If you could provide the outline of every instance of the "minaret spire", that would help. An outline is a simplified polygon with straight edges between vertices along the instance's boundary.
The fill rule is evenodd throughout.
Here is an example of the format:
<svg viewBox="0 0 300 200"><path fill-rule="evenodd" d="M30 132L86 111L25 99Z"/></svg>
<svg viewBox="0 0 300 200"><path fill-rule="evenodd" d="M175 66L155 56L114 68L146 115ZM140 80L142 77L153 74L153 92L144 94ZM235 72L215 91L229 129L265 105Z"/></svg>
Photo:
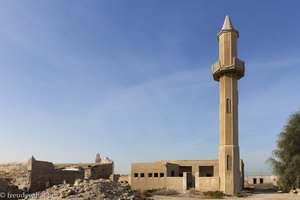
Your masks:
<svg viewBox="0 0 300 200"><path fill-rule="evenodd" d="M222 28L222 30L227 30L234 29L233 25L229 16L230 15L226 15Z"/></svg>

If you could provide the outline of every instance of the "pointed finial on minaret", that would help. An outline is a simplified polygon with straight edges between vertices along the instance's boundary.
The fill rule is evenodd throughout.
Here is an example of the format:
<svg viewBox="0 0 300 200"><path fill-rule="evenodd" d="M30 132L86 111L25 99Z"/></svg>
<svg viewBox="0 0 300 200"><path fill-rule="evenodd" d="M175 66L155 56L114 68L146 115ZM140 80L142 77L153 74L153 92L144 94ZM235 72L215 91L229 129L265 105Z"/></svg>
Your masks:
<svg viewBox="0 0 300 200"><path fill-rule="evenodd" d="M230 19L229 15L226 15L222 28L222 30L225 30L234 29L234 28Z"/></svg>
<svg viewBox="0 0 300 200"><path fill-rule="evenodd" d="M239 32L235 29L234 28L230 18L229 15L226 15L221 31L218 34L218 39L219 41L219 37L222 33L230 31L231 32L235 32L237 35L237 39L239 36Z"/></svg>

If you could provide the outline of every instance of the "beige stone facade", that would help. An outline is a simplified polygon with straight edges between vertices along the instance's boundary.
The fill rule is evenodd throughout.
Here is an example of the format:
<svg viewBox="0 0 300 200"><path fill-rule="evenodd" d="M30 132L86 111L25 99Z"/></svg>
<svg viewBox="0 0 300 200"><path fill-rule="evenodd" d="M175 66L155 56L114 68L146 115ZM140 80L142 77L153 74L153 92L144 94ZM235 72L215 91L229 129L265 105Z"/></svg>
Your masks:
<svg viewBox="0 0 300 200"><path fill-rule="evenodd" d="M219 190L220 186L219 171L219 160L163 160L149 163L133 163L131 168L130 183L134 190L149 190L166 188L167 189L173 189L181 191L186 190L193 188L200 191L204 191ZM241 168L239 172L240 176L240 182L244 181L243 180L243 168ZM241 165L239 166L243 166L243 161L241 160Z"/></svg>
<svg viewBox="0 0 300 200"><path fill-rule="evenodd" d="M159 161L151 163L136 163L132 164L131 173L131 184L134 189L139 189L143 190L152 189L167 188L181 190L185 190L190 188L194 188L203 191L220 190L227 194L233 194L243 188L244 180L244 166L243 162L240 158L238 139L238 80L244 76L244 62L238 59L237 54L237 40L239 36L238 31L234 29L229 16L226 16L222 29L217 35L219 43L219 60L212 67L213 78L220 83L220 135L219 160L191 160Z"/></svg>

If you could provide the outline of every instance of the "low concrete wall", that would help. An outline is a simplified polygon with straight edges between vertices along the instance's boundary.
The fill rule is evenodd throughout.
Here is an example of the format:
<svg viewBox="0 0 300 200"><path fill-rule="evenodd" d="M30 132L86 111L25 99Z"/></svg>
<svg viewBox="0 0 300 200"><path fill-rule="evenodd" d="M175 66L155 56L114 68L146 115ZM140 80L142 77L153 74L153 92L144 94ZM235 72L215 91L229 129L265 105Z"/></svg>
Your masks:
<svg viewBox="0 0 300 200"><path fill-rule="evenodd" d="M195 177L195 189L196 189L200 191L215 191L219 190L219 177Z"/></svg>
<svg viewBox="0 0 300 200"><path fill-rule="evenodd" d="M186 190L187 189L183 186L187 184L184 184L185 178L186 177L166 177L165 184L165 188L180 191Z"/></svg>
<svg viewBox="0 0 300 200"><path fill-rule="evenodd" d="M186 189L186 185L187 187L186 181L187 183L186 177L163 177L161 178L155 177L151 178L132 178L131 181L131 186L133 189L134 190L145 190L162 189L166 188L167 189L173 189L179 191L187 190Z"/></svg>
<svg viewBox="0 0 300 200"><path fill-rule="evenodd" d="M154 178L132 178L131 183L132 184L131 186L133 190L145 190L160 189L165 188L165 177L160 178L156 177Z"/></svg>

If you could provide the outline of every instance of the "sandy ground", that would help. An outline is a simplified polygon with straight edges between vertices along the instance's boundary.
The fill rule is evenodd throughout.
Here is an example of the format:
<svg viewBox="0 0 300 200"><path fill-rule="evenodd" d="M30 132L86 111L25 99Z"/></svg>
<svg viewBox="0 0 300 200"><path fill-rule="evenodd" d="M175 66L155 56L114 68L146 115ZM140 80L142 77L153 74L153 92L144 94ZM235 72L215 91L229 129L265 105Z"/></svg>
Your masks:
<svg viewBox="0 0 300 200"><path fill-rule="evenodd" d="M250 196L243 198L233 197L227 198L225 199L232 200L244 200L242 199L249 200L300 200L300 195L295 195L275 193L270 193L268 194L253 194ZM192 197L176 196L178 197L160 196L154 196L154 200L183 200L202 199L208 199L202 196L196 197L197 196Z"/></svg>
<svg viewBox="0 0 300 200"><path fill-rule="evenodd" d="M249 196L240 198L238 197L224 197L224 199L231 200L279 200L300 200L300 193L299 195L295 194L283 193L279 193L275 191L267 190L262 190L258 190L250 191ZM182 193L184 194L179 194L175 196L157 196L151 197L155 200L184 200L203 199L209 199L206 197L202 195L204 194L198 194Z"/></svg>

